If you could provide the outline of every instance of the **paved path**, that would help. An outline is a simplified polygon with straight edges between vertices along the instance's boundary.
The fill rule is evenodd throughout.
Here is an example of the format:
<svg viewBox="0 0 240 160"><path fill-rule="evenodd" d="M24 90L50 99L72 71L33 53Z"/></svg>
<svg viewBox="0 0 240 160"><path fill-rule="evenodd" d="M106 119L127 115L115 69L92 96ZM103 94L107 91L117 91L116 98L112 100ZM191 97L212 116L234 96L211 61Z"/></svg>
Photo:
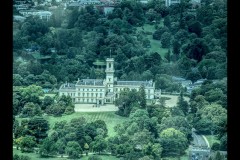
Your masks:
<svg viewBox="0 0 240 160"><path fill-rule="evenodd" d="M93 107L94 104L75 104L75 112L108 112L117 111L118 109L118 107L114 106L116 105L110 104L106 104L99 107Z"/></svg>
<svg viewBox="0 0 240 160"><path fill-rule="evenodd" d="M192 130L193 143L192 141L193 145L194 146L190 146L189 150L190 152L189 159L192 160L208 160L210 154L210 150L208 141L207 140L203 135L199 135L197 134L193 131Z"/></svg>

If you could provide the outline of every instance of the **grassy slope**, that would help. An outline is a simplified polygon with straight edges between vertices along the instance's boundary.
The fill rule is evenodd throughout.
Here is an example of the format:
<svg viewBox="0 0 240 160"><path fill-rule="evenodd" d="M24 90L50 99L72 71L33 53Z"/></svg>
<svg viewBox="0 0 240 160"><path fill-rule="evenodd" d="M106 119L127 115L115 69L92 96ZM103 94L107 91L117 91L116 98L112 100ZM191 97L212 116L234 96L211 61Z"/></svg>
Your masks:
<svg viewBox="0 0 240 160"><path fill-rule="evenodd" d="M40 154L32 153L22 153L21 151L14 148L13 150L13 154L15 154L27 156L31 158L31 160L70 160L67 158L51 158L53 157L49 158L51 157L47 158L43 158L38 155ZM108 155L101 155L98 157L100 157L104 160L118 160L120 159L114 156ZM88 160L88 159L90 156L91 155L87 156L84 155L84 156L79 159L84 160Z"/></svg>
<svg viewBox="0 0 240 160"><path fill-rule="evenodd" d="M161 45L160 40L156 40L152 38L152 35L146 35L150 42L151 46L151 48L149 48L149 52L158 52L161 56L163 58L167 52L169 50L165 48L161 48ZM146 24L143 26L144 30L143 31L142 27L137 27L137 31L142 31L154 33L156 30L154 26L155 25ZM159 26L163 26L163 21L161 21L159 25Z"/></svg>
<svg viewBox="0 0 240 160"><path fill-rule="evenodd" d="M68 123L71 119L75 118L84 117L87 121L88 122L92 122L96 120L101 120L105 121L106 124L108 129L108 134L110 137L115 135L116 134L114 130L114 126L118 124L122 123L128 119L117 115L113 112L77 112L70 115L66 115L59 117L48 116L44 116L45 119L49 121L50 127L50 129L53 128L53 127L56 122L66 120ZM21 118L16 118L19 120L21 120ZM51 133L51 130L50 131Z"/></svg>
<svg viewBox="0 0 240 160"><path fill-rule="evenodd" d="M213 135L205 135L205 136L207 139L209 143L210 147L211 147L213 143L217 142L220 143L220 142L215 135L211 136Z"/></svg>

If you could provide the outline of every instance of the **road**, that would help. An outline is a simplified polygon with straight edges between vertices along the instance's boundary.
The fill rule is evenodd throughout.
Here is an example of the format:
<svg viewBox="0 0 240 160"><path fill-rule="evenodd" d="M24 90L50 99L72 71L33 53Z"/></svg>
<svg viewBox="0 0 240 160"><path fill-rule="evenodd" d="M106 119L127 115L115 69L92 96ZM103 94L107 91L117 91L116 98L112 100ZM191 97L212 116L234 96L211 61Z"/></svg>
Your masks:
<svg viewBox="0 0 240 160"><path fill-rule="evenodd" d="M209 142L208 144L207 139L202 136L204 135L199 135L194 132L196 131L192 131L192 135L193 139L192 146L190 146L189 151L189 160L208 160L210 153Z"/></svg>

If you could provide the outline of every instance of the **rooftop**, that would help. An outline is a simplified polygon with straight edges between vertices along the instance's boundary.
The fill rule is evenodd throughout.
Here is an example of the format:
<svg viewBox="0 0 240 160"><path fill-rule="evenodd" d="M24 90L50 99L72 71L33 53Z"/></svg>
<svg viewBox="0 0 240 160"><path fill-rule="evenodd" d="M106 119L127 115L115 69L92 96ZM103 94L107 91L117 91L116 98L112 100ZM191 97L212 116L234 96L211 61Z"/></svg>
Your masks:
<svg viewBox="0 0 240 160"><path fill-rule="evenodd" d="M144 85L144 87L152 87L153 86L153 82L151 81L118 81L116 82L117 84L115 85L127 85L125 86L130 85L137 86Z"/></svg>
<svg viewBox="0 0 240 160"><path fill-rule="evenodd" d="M103 80L101 79L81 79L83 80L79 80L76 84L77 85L90 85L99 86L103 86Z"/></svg>
<svg viewBox="0 0 240 160"><path fill-rule="evenodd" d="M75 84L71 83L65 83L61 85L60 89L75 89Z"/></svg>

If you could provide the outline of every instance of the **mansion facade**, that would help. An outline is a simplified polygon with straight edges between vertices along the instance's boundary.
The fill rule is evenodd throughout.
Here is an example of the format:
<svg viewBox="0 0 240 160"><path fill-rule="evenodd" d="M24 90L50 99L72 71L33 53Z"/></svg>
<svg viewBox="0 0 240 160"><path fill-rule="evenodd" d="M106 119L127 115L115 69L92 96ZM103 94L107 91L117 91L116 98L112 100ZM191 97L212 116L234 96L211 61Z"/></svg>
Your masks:
<svg viewBox="0 0 240 160"><path fill-rule="evenodd" d="M136 89L138 92L141 85L143 85L145 89L146 99L154 99L155 93L155 84L152 80L150 81L117 81L117 80L114 76L114 59L112 58L107 58L106 61L106 69L105 71L106 75L106 79L85 79L79 80L75 83L77 84L70 83L66 83L61 85L59 90L59 94L60 96L65 95L69 95L72 99L74 103L84 103L102 105L108 103L114 103L114 102L118 97L119 99L120 92L127 88L131 89L129 90Z"/></svg>

